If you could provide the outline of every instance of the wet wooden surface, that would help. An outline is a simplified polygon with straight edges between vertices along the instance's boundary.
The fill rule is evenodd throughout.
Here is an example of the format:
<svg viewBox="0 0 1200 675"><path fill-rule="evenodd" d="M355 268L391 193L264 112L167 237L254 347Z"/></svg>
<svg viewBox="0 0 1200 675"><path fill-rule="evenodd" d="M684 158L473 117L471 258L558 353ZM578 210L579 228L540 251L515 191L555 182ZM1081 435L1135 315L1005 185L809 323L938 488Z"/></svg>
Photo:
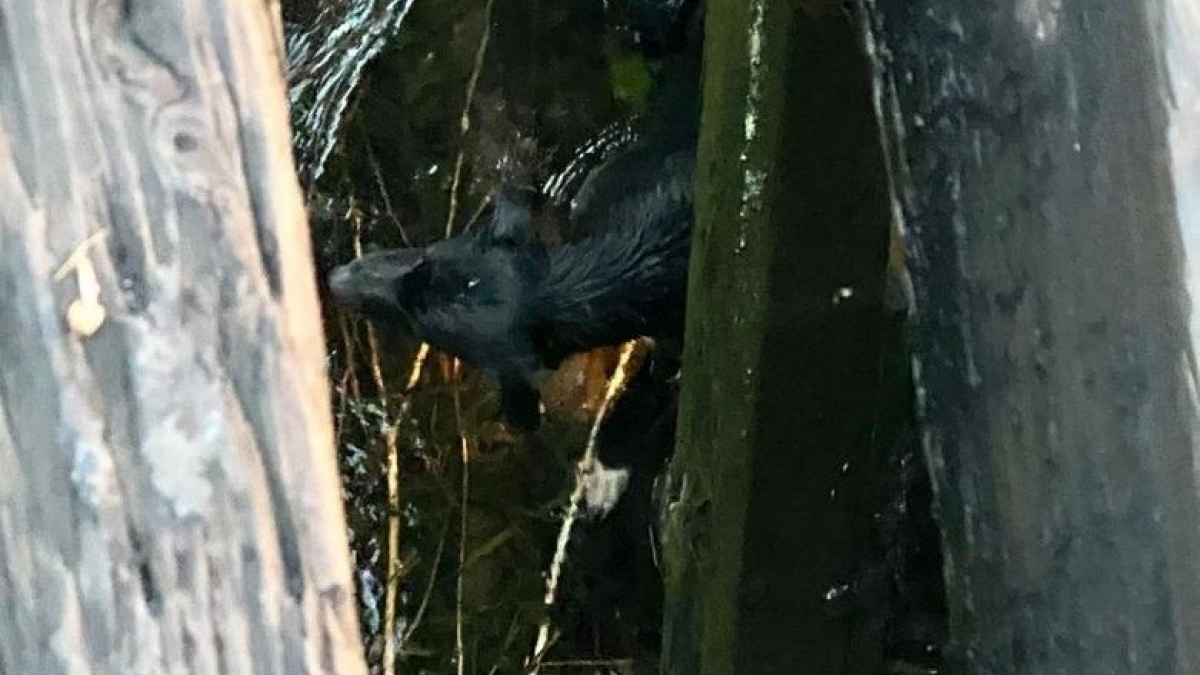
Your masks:
<svg viewBox="0 0 1200 675"><path fill-rule="evenodd" d="M880 635L867 636L865 613L831 611L824 598L830 591L855 582L865 565L872 515L864 500L878 397L883 312L882 299L890 216L883 160L871 101L868 63L859 44L857 22L836 2L729 1L707 4L704 117L697 176L697 230L694 240L677 454L668 477L663 545L667 595L664 662L668 674L879 673Z"/></svg>
<svg viewBox="0 0 1200 675"><path fill-rule="evenodd" d="M1084 3L869 0L880 72L881 112L889 128L896 192L917 289L918 379L945 546L952 633L951 672L1004 675L1192 673L1200 667L1200 557L1195 462L1196 402L1194 348L1189 332L1181 231L1168 144L1168 117L1172 104L1164 67L1162 2Z"/></svg>

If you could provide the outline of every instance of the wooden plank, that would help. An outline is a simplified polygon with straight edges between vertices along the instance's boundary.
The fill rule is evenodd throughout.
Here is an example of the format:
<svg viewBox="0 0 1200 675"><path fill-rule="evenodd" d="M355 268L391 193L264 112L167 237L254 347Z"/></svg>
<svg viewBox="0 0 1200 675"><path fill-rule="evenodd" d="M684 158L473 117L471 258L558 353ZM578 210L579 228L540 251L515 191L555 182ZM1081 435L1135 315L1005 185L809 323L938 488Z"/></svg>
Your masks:
<svg viewBox="0 0 1200 675"><path fill-rule="evenodd" d="M0 0L0 318L0 598L0 673L364 673L332 443L324 353L305 218L291 161L276 3L209 0L102 2L98 0ZM79 300L104 308L102 323L67 322L68 307Z"/></svg>
<svg viewBox="0 0 1200 675"><path fill-rule="evenodd" d="M881 66L882 113L892 137L893 169L915 274L920 335L918 361L929 454L944 533L952 633L949 668L952 672L1033 675L1056 673L1193 673L1200 667L1200 523L1197 519L1195 350L1188 328L1181 240L1167 135L1170 100L1163 67L1163 3L1152 1L1109 3L964 3L951 0L869 0Z"/></svg>
<svg viewBox="0 0 1200 675"><path fill-rule="evenodd" d="M831 613L824 598L830 591L855 582L866 563L872 516L864 498L876 411L884 312L882 299L890 217L884 162L871 101L869 69L855 19L834 2L715 0L707 4L704 109L697 177L697 228L693 248L677 454L668 480L664 553L667 598L664 655L665 673L689 674L879 673L879 640L861 639L862 613Z"/></svg>

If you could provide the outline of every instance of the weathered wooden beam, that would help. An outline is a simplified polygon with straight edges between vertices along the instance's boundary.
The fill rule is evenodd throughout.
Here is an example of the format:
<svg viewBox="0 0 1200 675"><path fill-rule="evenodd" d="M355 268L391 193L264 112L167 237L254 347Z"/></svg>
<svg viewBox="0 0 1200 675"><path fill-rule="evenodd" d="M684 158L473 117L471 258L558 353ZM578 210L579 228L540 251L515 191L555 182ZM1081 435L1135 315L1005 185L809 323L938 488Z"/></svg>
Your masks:
<svg viewBox="0 0 1200 675"><path fill-rule="evenodd" d="M0 1L0 426L0 673L50 675L58 673L364 674L332 444L324 354L305 218L291 161L277 3L236 0Z"/></svg>
<svg viewBox="0 0 1200 675"><path fill-rule="evenodd" d="M678 675L879 673L879 642L862 636L863 614L831 611L825 597L863 574L872 521L864 499L878 396L884 314L882 299L890 217L884 161L872 105L869 64L860 43L856 18L835 1L713 0L707 4L704 107L697 177L697 230L694 240L677 454L669 476L664 551L667 595L664 670Z"/></svg>
<svg viewBox="0 0 1200 675"><path fill-rule="evenodd" d="M1197 499L1195 349L1189 330L1180 229L1168 139L1170 96L1164 68L1163 2L989 2L868 0L880 64L881 112L890 129L894 177L915 276L920 339L917 360L930 459L944 537L952 638L950 671L1004 675L1193 673L1200 669L1200 527ZM1174 5L1186 13L1195 12L1191 2Z"/></svg>

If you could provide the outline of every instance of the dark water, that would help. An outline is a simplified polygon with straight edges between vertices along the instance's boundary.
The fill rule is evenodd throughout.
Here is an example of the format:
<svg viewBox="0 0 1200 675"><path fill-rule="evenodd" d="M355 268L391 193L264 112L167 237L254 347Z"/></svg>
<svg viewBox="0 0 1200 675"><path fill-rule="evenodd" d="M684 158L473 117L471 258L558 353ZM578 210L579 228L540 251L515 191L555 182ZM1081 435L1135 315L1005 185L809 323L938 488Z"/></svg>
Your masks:
<svg viewBox="0 0 1200 675"><path fill-rule="evenodd" d="M348 106L361 81L364 70L395 35L412 5L413 0L348 0L321 10L312 7L299 9L285 34L287 47L289 96L293 114L293 141L302 182L309 186L323 175L326 162L340 140Z"/></svg>
<svg viewBox="0 0 1200 675"><path fill-rule="evenodd" d="M319 274L356 256L356 249L429 243L484 219L490 190L515 167L533 170L554 195L566 201L602 147L627 137L627 123L642 111L658 61L644 43L661 35L633 36L624 13L595 2L527 2L352 0L339 3L285 2L296 159L310 209ZM616 357L610 350L573 360L544 387L548 421L536 439L514 437L496 421L496 394L493 385L469 370L455 384L442 358L431 356L413 393L401 395L417 346L401 334L381 333L379 357L386 393L375 384L365 326L329 309L327 324L339 457L369 665L379 673L382 653L387 506L385 435L395 428L401 456L401 541L399 667L403 672L454 673L459 616L467 673L522 673L540 623L547 568L570 487L571 467L584 447L586 424ZM553 622L559 636L545 657L547 664L588 661L595 666L548 665L542 672L641 672L657 666L660 599L647 531L623 532L619 513L577 548ZM472 449L466 532L462 532L461 463L453 392L460 391L462 429ZM652 439L666 452L670 433Z"/></svg>

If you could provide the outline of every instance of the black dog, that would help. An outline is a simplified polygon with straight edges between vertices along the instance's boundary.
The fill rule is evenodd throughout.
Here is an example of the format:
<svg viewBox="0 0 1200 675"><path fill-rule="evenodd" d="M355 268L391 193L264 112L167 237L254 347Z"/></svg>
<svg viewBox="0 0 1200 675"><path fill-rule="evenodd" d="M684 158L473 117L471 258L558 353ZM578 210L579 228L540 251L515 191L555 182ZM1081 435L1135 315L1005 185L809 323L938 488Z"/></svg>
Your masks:
<svg viewBox="0 0 1200 675"><path fill-rule="evenodd" d="M332 271L329 284L336 302L375 321L397 326L438 349L493 374L501 384L505 417L523 430L536 428L540 420L539 401L533 382L538 371L557 368L567 356L602 346L616 345L640 336L676 337L681 334L692 223L691 184L695 145L686 138L673 147L639 142L594 171L581 189L572 216L591 223L592 236L551 248L538 241L532 225L535 189L508 183L496 193L494 215L487 227L425 247L374 252Z"/></svg>
<svg viewBox="0 0 1200 675"><path fill-rule="evenodd" d="M657 98L634 140L588 173L572 202L570 218L592 234L582 240L551 247L539 241L532 223L542 195L531 183L509 182L496 191L492 219L486 227L422 248L386 250L370 254L332 271L329 281L334 300L372 320L400 328L444 352L491 373L501 383L503 412L510 423L529 431L540 423L539 398L533 383L539 370L557 368L567 356L602 346L616 345L640 336L678 339L682 332L691 233L693 220L691 190L698 119L699 49L692 49L662 69Z"/></svg>

